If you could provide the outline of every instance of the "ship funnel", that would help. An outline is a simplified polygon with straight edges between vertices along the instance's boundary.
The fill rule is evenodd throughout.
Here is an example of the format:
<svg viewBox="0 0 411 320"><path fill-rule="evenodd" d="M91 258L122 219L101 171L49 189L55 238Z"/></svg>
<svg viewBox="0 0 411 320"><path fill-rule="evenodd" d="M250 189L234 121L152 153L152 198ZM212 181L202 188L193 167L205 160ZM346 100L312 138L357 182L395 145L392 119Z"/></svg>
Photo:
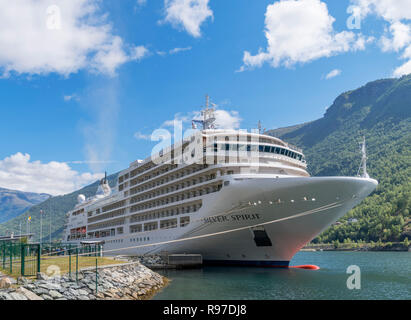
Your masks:
<svg viewBox="0 0 411 320"><path fill-rule="evenodd" d="M107 173L105 171L105 177L102 179L101 180L97 190L96 195L97 196L103 197L108 196L111 194L111 189L108 183L107 177Z"/></svg>

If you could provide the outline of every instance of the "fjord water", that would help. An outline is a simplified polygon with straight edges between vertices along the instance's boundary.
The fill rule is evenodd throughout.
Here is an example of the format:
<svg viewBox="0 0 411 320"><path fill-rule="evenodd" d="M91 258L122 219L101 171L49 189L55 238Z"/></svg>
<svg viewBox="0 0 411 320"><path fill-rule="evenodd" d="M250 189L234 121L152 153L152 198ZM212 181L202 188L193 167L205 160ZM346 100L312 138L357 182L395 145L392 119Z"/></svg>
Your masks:
<svg viewBox="0 0 411 320"><path fill-rule="evenodd" d="M318 265L321 269L317 271L298 269L276 269L232 267L205 267L201 269L187 270L168 270L159 272L171 280L170 285L157 295L154 299L180 300L193 299L216 300L241 300L245 299L256 300L295 299L301 300L310 299L330 299L334 300L373 299L411 299L411 252L300 252L293 259L290 265L296 265L311 264ZM347 269L351 264L360 267L361 273L361 290L348 290L347 285L347 279L352 274L347 274Z"/></svg>

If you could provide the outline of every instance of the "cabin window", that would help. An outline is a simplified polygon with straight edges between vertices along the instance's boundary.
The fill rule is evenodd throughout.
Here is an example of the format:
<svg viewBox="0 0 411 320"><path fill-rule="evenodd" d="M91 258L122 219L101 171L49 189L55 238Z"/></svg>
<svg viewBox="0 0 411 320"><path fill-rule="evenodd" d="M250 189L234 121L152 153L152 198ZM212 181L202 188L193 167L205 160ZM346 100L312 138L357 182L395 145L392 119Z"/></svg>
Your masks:
<svg viewBox="0 0 411 320"><path fill-rule="evenodd" d="M158 223L156 222L152 222L144 224L144 231L149 231L158 229Z"/></svg>
<svg viewBox="0 0 411 320"><path fill-rule="evenodd" d="M142 230L142 225L140 224L138 225L134 225L130 226L130 233L134 233L141 232Z"/></svg>
<svg viewBox="0 0 411 320"><path fill-rule="evenodd" d="M175 218L176 219L172 219L164 220L160 221L160 228L163 229L176 228L177 226L177 219Z"/></svg>
<svg viewBox="0 0 411 320"><path fill-rule="evenodd" d="M188 217L181 217L180 220L180 227L184 227L188 225L190 221L190 217L186 216Z"/></svg>

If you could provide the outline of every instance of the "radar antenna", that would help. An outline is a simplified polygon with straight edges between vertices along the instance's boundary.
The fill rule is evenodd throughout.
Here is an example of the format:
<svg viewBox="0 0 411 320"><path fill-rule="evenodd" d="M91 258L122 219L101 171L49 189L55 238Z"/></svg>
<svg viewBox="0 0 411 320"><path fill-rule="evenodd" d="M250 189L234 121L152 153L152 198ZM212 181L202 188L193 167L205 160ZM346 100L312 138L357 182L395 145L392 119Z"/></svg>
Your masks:
<svg viewBox="0 0 411 320"><path fill-rule="evenodd" d="M262 124L260 120L258 122L258 130L259 134L261 134Z"/></svg>
<svg viewBox="0 0 411 320"><path fill-rule="evenodd" d="M201 111L201 114L203 118L203 120L192 120L192 127L193 129L197 129L197 124L201 124L203 130L211 129L215 129L216 127L215 120L216 122L215 114L215 110L217 106L217 105L211 102L210 101L210 99L208 95L206 95L206 104L205 109ZM213 107L209 108L210 103Z"/></svg>
<svg viewBox="0 0 411 320"><path fill-rule="evenodd" d="M369 178L369 176L367 172L367 161L366 148L366 144L365 137L363 137L363 141L360 144L361 148L362 158L359 170L358 171L357 176L359 176L363 178Z"/></svg>

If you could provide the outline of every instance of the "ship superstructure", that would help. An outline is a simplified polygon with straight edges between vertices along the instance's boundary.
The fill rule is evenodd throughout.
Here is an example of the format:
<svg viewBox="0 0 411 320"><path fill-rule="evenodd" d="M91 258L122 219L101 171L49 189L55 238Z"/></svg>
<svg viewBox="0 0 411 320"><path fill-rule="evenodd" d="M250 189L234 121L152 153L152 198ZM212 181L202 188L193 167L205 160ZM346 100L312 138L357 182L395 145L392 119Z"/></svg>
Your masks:
<svg viewBox="0 0 411 320"><path fill-rule="evenodd" d="M137 160L119 174L116 187L111 191L106 178L102 179L96 196L88 199L81 197L75 208L67 214L65 241L77 243L84 241L104 241L104 252L110 255L133 255L164 252L175 253L201 253L205 262L214 263L277 266L287 266L295 253L361 201L375 189L378 182L368 177L311 177L306 170L307 165L301 150L277 138L262 134L258 131L224 130L215 127L214 109L208 109L208 101L201 120L193 120L193 129L200 125L200 129L187 138L152 155L143 161Z"/></svg>

